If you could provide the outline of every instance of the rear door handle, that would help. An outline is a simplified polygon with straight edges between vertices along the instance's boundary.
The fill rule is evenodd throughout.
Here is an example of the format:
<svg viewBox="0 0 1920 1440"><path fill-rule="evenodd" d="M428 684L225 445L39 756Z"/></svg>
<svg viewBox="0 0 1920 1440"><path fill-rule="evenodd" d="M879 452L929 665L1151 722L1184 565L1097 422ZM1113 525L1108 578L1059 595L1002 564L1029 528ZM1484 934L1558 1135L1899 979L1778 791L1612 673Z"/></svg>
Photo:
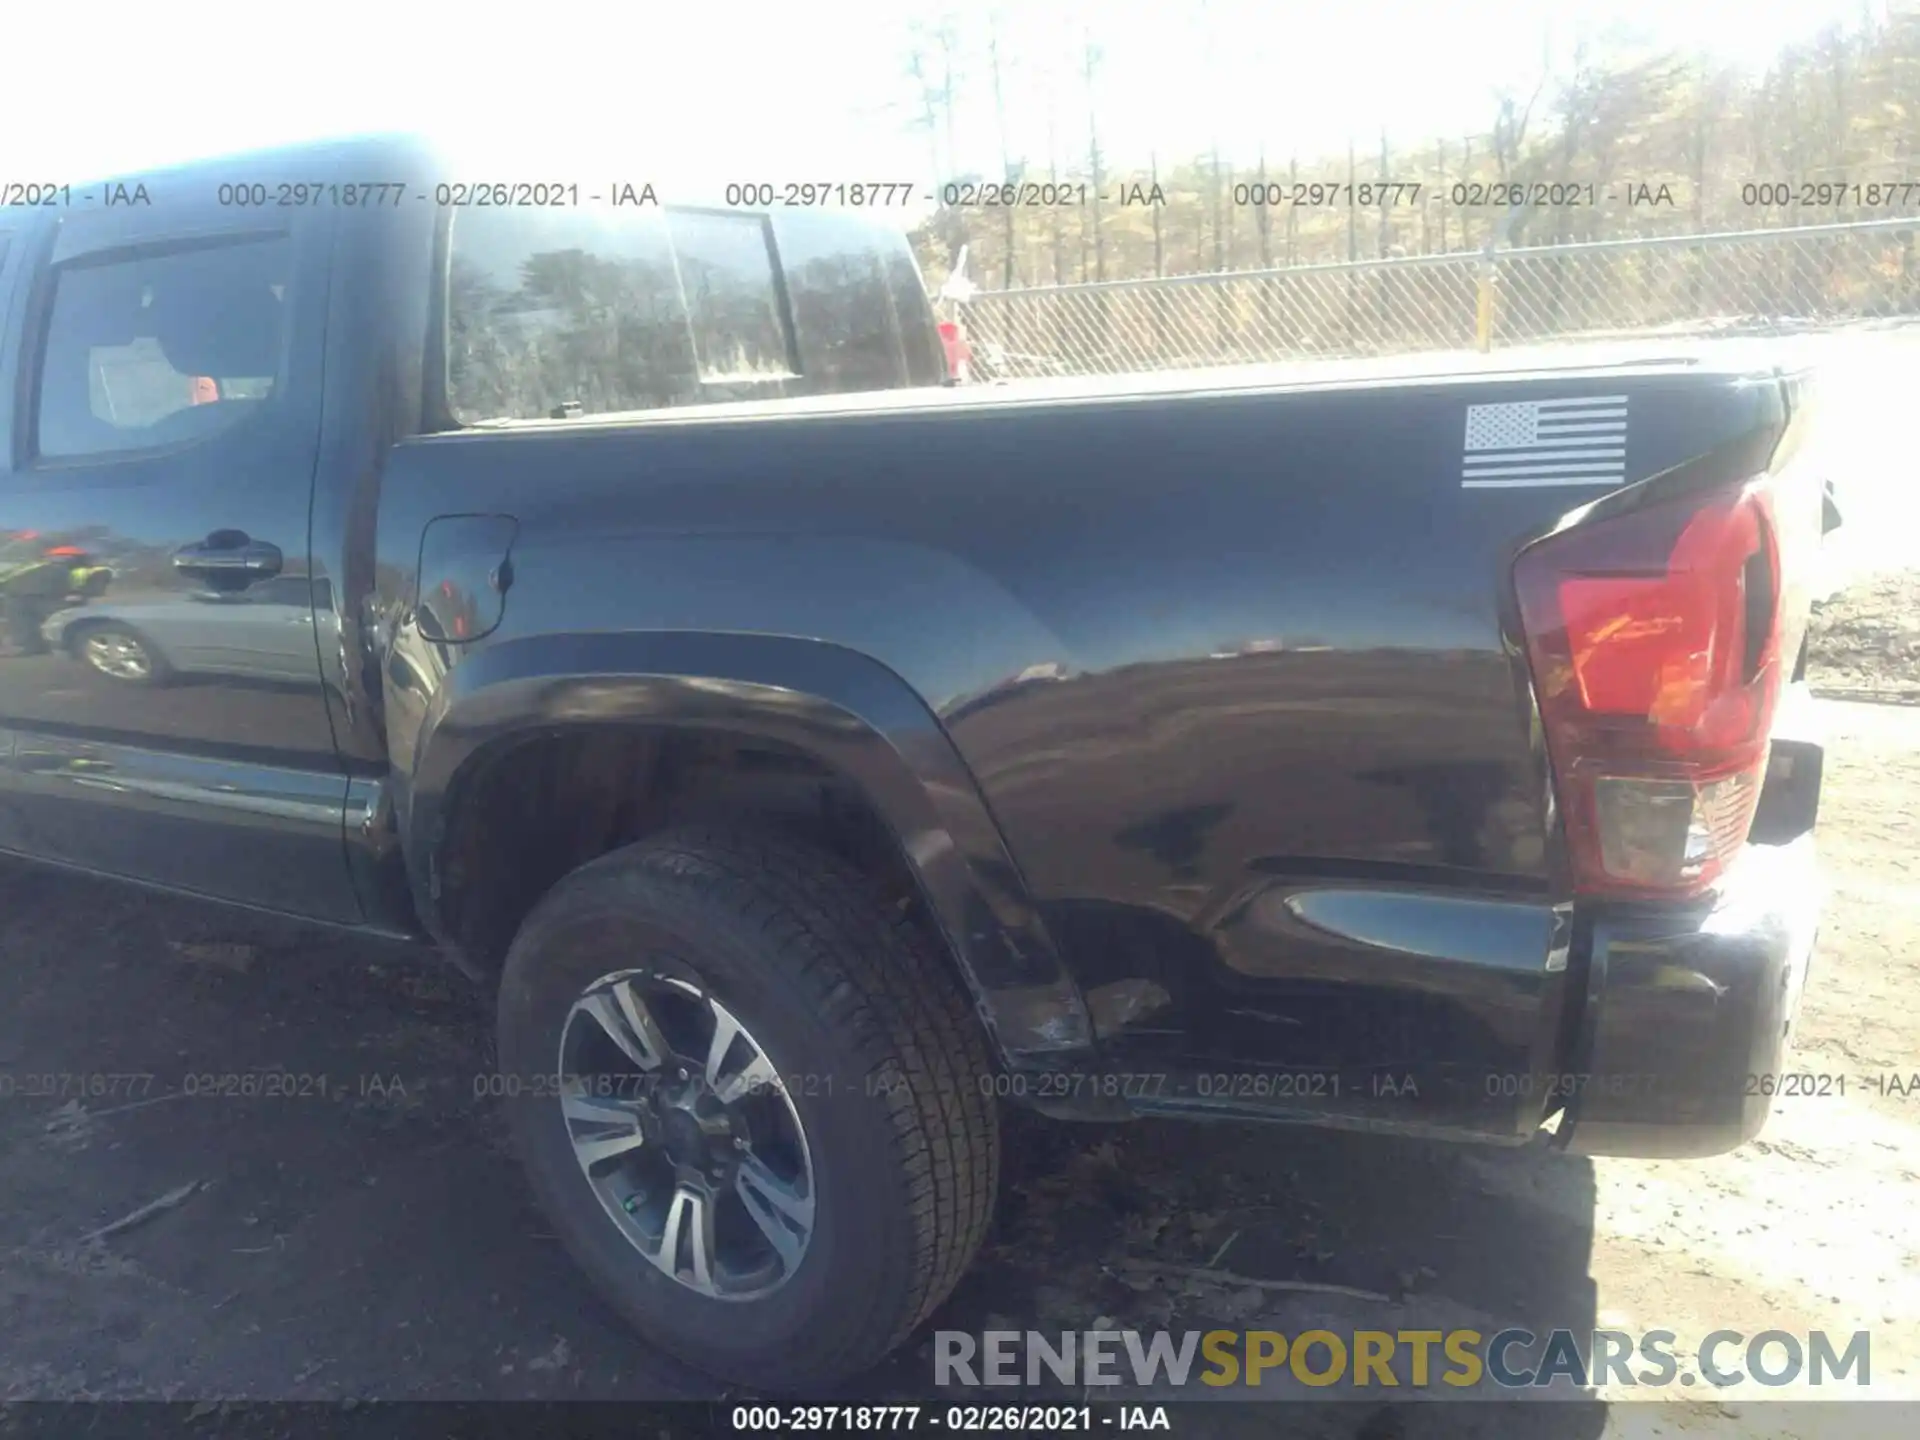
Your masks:
<svg viewBox="0 0 1920 1440"><path fill-rule="evenodd" d="M252 580L270 577L279 573L284 561L279 548L268 543L253 541L241 531L216 531L205 541L184 546L172 556L172 566L183 573Z"/></svg>

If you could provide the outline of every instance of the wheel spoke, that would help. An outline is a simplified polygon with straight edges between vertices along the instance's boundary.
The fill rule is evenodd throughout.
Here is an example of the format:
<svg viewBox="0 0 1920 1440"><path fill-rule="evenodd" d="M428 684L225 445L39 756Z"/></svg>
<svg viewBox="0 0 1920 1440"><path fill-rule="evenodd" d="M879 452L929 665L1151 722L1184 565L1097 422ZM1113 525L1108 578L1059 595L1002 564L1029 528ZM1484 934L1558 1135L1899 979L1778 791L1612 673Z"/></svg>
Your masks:
<svg viewBox="0 0 1920 1440"><path fill-rule="evenodd" d="M570 1126L570 1138L580 1162L589 1170L602 1161L632 1152L646 1144L639 1116L632 1106L617 1099L584 1093L576 1084L561 1095L562 1112ZM577 1124L596 1128L600 1133L583 1136L571 1133L571 1124Z"/></svg>
<svg viewBox="0 0 1920 1440"><path fill-rule="evenodd" d="M752 1091L778 1088L778 1076L769 1060L731 1014L716 1001L709 1001L715 1020L715 1027L709 1046L705 1070L706 1081L721 1102L730 1104ZM727 1075L727 1061L737 1044L744 1044L752 1053L752 1058L739 1070Z"/></svg>
<svg viewBox="0 0 1920 1440"><path fill-rule="evenodd" d="M114 634L90 636L85 643L86 653L97 669L120 678L137 678L147 673L146 655L139 645L127 637Z"/></svg>
<svg viewBox="0 0 1920 1440"><path fill-rule="evenodd" d="M603 1137L584 1139L576 1137L573 1141L575 1152L583 1163L589 1167L608 1159L632 1152L643 1147L646 1143L643 1134L637 1126L633 1130Z"/></svg>
<svg viewBox="0 0 1920 1440"><path fill-rule="evenodd" d="M742 1161L736 1173L736 1189L748 1213L780 1256L790 1272L797 1265L809 1237L813 1221L814 1204L810 1195L802 1195L794 1184L777 1176L757 1157L749 1154Z"/></svg>
<svg viewBox="0 0 1920 1440"><path fill-rule="evenodd" d="M595 1096L573 1091L562 1094L562 1108L568 1119L579 1123L626 1128L636 1123L636 1114L630 1103L615 1098Z"/></svg>
<svg viewBox="0 0 1920 1440"><path fill-rule="evenodd" d="M613 987L621 1014L652 1060L645 1068L656 1068L663 1063L672 1051L636 986L630 981L623 981Z"/></svg>
<svg viewBox="0 0 1920 1440"><path fill-rule="evenodd" d="M592 1017L628 1058L645 1071L658 1069L670 1053L670 1049L645 1003L630 981L622 980L582 998L578 1006Z"/></svg>
<svg viewBox="0 0 1920 1440"><path fill-rule="evenodd" d="M682 1236L686 1238L693 1288L708 1293L713 1292L714 1246L712 1208L702 1194L684 1184L676 1188L665 1219L660 1252L661 1269L679 1279Z"/></svg>

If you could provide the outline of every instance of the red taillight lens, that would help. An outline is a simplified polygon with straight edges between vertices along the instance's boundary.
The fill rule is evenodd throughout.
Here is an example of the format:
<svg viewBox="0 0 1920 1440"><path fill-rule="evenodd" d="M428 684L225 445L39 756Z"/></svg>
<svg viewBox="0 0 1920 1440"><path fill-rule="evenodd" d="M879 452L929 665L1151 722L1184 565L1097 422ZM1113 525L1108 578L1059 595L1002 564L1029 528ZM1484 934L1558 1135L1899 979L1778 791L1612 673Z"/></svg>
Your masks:
<svg viewBox="0 0 1920 1440"><path fill-rule="evenodd" d="M1550 758L1556 773L1576 885L1584 894L1691 894L1710 886L1746 839L1767 761L1769 735L1782 677L1783 614L1780 554L1768 485L1758 482L1699 498L1658 504L1564 530L1532 546L1516 563L1518 598Z"/></svg>

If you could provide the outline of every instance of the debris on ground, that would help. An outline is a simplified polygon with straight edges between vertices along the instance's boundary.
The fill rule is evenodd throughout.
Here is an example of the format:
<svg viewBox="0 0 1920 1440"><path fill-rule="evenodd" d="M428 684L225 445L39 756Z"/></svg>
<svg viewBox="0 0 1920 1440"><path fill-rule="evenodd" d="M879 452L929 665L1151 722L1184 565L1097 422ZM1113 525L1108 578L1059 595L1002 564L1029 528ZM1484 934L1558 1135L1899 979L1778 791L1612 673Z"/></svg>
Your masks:
<svg viewBox="0 0 1920 1440"><path fill-rule="evenodd" d="M1120 1262L1121 1268L1145 1275L1162 1275L1231 1289L1250 1288L1259 1291L1269 1291L1334 1295L1391 1304L1391 1297L1379 1291L1325 1282L1247 1277L1230 1271L1130 1259ZM1420 1267L1420 1273L1430 1276L1434 1273L1426 1267ZM1401 1288L1412 1290L1412 1282Z"/></svg>
<svg viewBox="0 0 1920 1440"><path fill-rule="evenodd" d="M118 1219L81 1237L81 1244L102 1240L132 1229L182 1204L200 1189L202 1182L195 1180L178 1187L139 1207Z"/></svg>
<svg viewBox="0 0 1920 1440"><path fill-rule="evenodd" d="M258 953L258 947L251 944L236 942L187 942L168 940L166 945L177 956L188 963L221 970L236 974L244 974L250 969Z"/></svg>

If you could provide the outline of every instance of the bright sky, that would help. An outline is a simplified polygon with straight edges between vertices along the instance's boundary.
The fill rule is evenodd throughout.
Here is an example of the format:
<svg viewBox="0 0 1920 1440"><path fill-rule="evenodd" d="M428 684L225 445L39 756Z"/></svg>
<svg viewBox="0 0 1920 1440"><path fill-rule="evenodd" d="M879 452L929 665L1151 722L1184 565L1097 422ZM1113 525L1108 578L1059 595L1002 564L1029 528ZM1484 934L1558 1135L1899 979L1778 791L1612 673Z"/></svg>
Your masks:
<svg viewBox="0 0 1920 1440"><path fill-rule="evenodd" d="M1889 0L1117 0L971 0L769 0L681 5L659 0L472 0L462 4L353 0L306 5L20 0L0 22L8 63L0 87L0 180L82 181L201 155L369 130L423 129L474 155L474 178L651 179L666 188L736 179L929 179L935 160L908 68L911 26L952 14L964 32L964 89L952 159L935 136L942 172L999 173L999 140L983 51L998 12L1011 149L1044 171L1051 126L1064 162L1085 156L1088 103L1078 67L1085 33L1103 52L1096 85L1104 149L1118 171L1220 145L1229 156L1320 154L1378 146L1381 128L1404 143L1486 127L1501 89L1530 94L1547 53L1563 69L1578 39L1620 26L1663 48L1710 52L1760 68L1784 43L1885 8Z"/></svg>

